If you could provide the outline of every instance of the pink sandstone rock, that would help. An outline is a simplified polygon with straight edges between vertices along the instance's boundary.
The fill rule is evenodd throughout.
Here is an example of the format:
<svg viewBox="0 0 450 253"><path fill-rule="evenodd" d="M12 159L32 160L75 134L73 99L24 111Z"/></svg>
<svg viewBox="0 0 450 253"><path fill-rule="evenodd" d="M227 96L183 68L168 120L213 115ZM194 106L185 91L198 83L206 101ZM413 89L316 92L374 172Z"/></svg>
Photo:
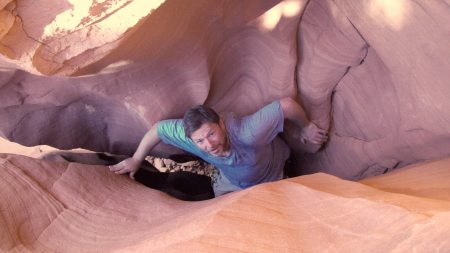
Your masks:
<svg viewBox="0 0 450 253"><path fill-rule="evenodd" d="M0 251L5 252L223 252L410 252L446 252L450 250L448 235L450 231L450 180L449 159L411 166L389 174L372 178L359 183L339 179L333 176L321 173L264 184L207 201L197 202L185 202L174 199L165 194L143 186L125 176L110 173L106 167L63 162L49 162L23 156L2 154L0 160L1 175L0 180L0 193L2 197L0 217Z"/></svg>
<svg viewBox="0 0 450 253"><path fill-rule="evenodd" d="M26 146L49 145L58 149L82 148L131 155L144 133L158 120L179 117L191 105L204 103L218 110L247 114L275 99L287 96L296 97L305 107L312 121L331 132L328 143L320 149L309 144L303 145L288 132L285 137L295 153L299 174L323 173L256 187L250 190L203 203L186 204L107 173L100 167L48 163L17 156L3 156L2 175L2 228L2 251L60 251L64 249L75 252L82 245L82 251L137 251L141 250L172 251L182 248L207 251L248 250L260 252L270 252L302 248L306 251L347 251L357 248L362 251L407 252L413 247L422 252L450 250L444 234L448 234L448 160L395 173L400 168L419 162L447 158L450 153L450 46L450 12L448 0L429 1L287 0L260 1L206 0L189 1L175 0L157 1L135 0L55 1L1 0L0 8L0 136ZM161 145L154 154L163 155L177 150ZM340 180L330 175L353 180L368 178L360 183ZM267 243L268 238L277 242L284 238L281 244ZM392 170L384 177L369 178ZM180 236L190 230L189 239ZM41 174L31 169L39 166ZM160 212L162 216L145 216ZM152 200L142 207L143 200Z"/></svg>
<svg viewBox="0 0 450 253"><path fill-rule="evenodd" d="M156 121L167 118L180 117L188 106L205 103L220 111L234 111L240 114L250 113L272 100L286 96L297 96L303 103L312 120L330 131L330 140L324 148L313 154L303 151L317 151L316 147L304 146L287 133L287 138L299 161L299 173L326 172L346 179L360 179L420 161L448 156L450 143L449 93L449 13L442 1L422 3L403 1L392 3L388 1L246 1L223 1L219 3L208 1L167 1L146 7L145 15L140 13L123 20L123 13L132 13L143 8L141 3L113 0L84 6L61 2L37 6L28 1L7 1L2 3L5 21L15 14L14 24L2 39L2 44L10 49L14 54L3 51L1 82L0 132L5 138L29 146L45 144L64 149L78 147L121 154L131 154L145 131ZM72 14L68 23L61 22ZM160 147L160 153L169 149Z"/></svg>

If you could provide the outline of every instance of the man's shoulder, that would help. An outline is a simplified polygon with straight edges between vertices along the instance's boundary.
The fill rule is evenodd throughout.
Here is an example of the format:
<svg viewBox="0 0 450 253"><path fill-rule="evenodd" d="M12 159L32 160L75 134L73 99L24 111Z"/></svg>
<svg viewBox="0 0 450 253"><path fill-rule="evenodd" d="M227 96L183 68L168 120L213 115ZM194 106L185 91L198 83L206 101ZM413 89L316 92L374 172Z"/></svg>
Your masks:
<svg viewBox="0 0 450 253"><path fill-rule="evenodd" d="M168 119L157 122L157 125L158 135L174 136L175 135L184 134L184 130L183 123L182 119Z"/></svg>
<svg viewBox="0 0 450 253"><path fill-rule="evenodd" d="M241 126L241 123L242 117L238 116L236 113L232 112L227 112L222 114L221 115L221 116L223 119L228 131L234 131L238 130Z"/></svg>
<svg viewBox="0 0 450 253"><path fill-rule="evenodd" d="M227 130L229 137L235 145L249 147L253 145L254 141L254 139L249 128L244 123L244 116L240 116L236 114L231 112L224 119Z"/></svg>
<svg viewBox="0 0 450 253"><path fill-rule="evenodd" d="M161 120L157 122L158 126L162 125L163 126L177 126L181 125L182 127L183 123L183 120L181 119L163 119L165 120Z"/></svg>

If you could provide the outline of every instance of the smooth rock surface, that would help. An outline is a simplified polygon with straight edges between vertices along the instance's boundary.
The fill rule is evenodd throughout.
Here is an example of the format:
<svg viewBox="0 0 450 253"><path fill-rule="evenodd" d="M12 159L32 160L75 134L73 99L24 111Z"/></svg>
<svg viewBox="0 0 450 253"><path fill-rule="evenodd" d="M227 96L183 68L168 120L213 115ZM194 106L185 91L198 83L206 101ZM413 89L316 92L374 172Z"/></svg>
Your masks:
<svg viewBox="0 0 450 253"><path fill-rule="evenodd" d="M450 159L442 160L414 166L358 183L347 181L321 173L261 185L207 201L197 202L185 202L174 199L165 194L143 186L125 176L110 173L106 167L59 162L49 162L23 156L1 154L0 159L0 193L2 197L0 217L0 251L5 252L223 252L409 252L446 252L450 250L448 235L450 231Z"/></svg>
<svg viewBox="0 0 450 253"><path fill-rule="evenodd" d="M192 203L178 201L164 194L137 184L126 177L109 173L105 167L43 161L20 155L0 155L0 251L13 252L289 252L449 252L450 214L450 84L450 1L326 0L202 0L190 1L104 0L77 1L71 0L0 0L0 137L31 147L25 150L0 142L1 153L17 153L39 158L43 150L80 148L126 155L132 154L146 131L158 120L181 116L188 106L205 103L218 111L231 111L245 115L276 99L287 96L296 97L314 122L330 131L329 142L321 149L299 143L287 129L286 140L294 151L299 174L313 174L263 185L208 201ZM165 155L178 151L161 144L155 151L154 155Z"/></svg>
<svg viewBox="0 0 450 253"><path fill-rule="evenodd" d="M302 144L287 133L288 144L295 150L301 174L321 171L348 179L361 179L421 161L450 156L450 85L450 48L448 44L450 32L450 13L447 1L428 1L421 3L411 1L301 0L269 1L156 1L122 1L118 0L77 2L69 1L48 1L37 6L26 0L2 1L1 55L0 62L0 133L4 138L29 146L46 144L61 149L83 148L120 154L132 154L145 131L158 120L179 117L191 105L205 103L220 111L233 111L243 116L278 98L294 95L301 100L312 120L322 127L330 130L330 141L319 152L310 154L318 148ZM175 151L162 146L155 153L162 154Z"/></svg>

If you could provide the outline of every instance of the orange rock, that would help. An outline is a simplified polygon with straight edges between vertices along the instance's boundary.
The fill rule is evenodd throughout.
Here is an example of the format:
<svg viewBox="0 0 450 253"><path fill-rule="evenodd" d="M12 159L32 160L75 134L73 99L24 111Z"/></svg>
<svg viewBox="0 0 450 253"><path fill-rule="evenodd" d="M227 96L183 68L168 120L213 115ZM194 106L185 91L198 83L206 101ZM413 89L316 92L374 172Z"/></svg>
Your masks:
<svg viewBox="0 0 450 253"><path fill-rule="evenodd" d="M425 161L444 159L450 156L450 60L449 40L450 14L445 1L360 1L356 0L212 1L150 1L145 0L69 1L3 1L0 5L0 137L34 148L15 152L5 145L2 151L37 156L41 152L35 145L47 145L62 150L78 148L128 155L134 152L141 138L151 125L162 119L181 117L188 106L205 103L218 111L232 111L242 115L253 112L270 101L287 96L299 98L313 122L331 131L328 143L321 149L295 141L287 130L285 137L294 152L299 174L322 173L255 187L249 190L201 203L184 203L120 177L106 173L104 167L45 162L17 156L3 156L1 183L1 251L8 251L178 251L249 251L258 252L299 251L378 251L409 252L413 247L418 251L450 251L444 235L448 234L448 159L426 165L413 165ZM153 155L176 153L174 148L160 144ZM343 181L330 175L352 180L367 179L360 182ZM413 168L394 172L409 165Z"/></svg>

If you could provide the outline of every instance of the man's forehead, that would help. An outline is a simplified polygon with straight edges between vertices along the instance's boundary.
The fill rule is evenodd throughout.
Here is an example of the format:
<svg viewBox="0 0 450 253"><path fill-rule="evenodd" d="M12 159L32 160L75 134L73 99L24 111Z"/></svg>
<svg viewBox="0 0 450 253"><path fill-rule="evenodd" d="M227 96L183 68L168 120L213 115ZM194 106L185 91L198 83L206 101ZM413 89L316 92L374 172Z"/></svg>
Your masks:
<svg viewBox="0 0 450 253"><path fill-rule="evenodd" d="M200 128L193 132L192 131L191 138L194 139L200 139L204 138L218 125L214 123L204 123Z"/></svg>

